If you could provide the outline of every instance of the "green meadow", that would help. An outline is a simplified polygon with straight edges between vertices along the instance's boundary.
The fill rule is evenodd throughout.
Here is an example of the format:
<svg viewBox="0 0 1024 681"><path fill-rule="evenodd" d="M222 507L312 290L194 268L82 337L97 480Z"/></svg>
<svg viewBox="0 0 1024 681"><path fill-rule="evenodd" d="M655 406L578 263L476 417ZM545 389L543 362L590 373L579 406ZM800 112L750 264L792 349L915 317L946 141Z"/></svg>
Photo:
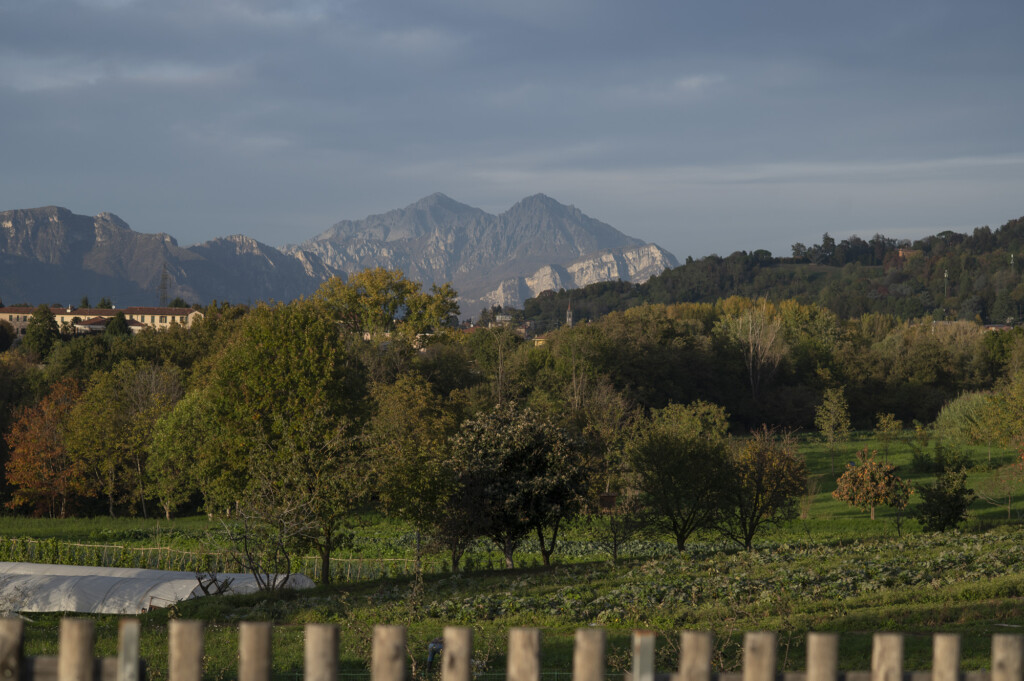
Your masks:
<svg viewBox="0 0 1024 681"><path fill-rule="evenodd" d="M628 670L630 631L640 628L659 631L659 669L673 670L678 660L678 632L682 629L711 630L716 638L715 666L726 671L738 668L743 631L778 630L780 668L803 669L803 640L808 631L839 632L842 669L869 669L871 636L880 630L906 633L906 669L930 668L930 635L936 632L962 633L964 669L987 668L992 635L1024 629L1024 527L1003 508L977 499L963 528L945 533L923 533L912 515L921 498L915 493L901 523L890 508L880 508L873 522L868 513L831 498L835 485L829 454L819 442L801 442L812 482L808 495L798 501L798 518L759 536L754 551L746 552L708 533L695 538L681 555L668 538L645 534L630 541L616 563L593 541L587 522L574 522L566 531L552 568L541 568L539 551L527 544L518 555L516 569L499 568L501 555L480 541L469 554L469 571L451 575L427 543L421 574L405 568L416 557L416 533L404 523L369 515L354 526L351 544L339 552L338 558L390 561L402 566L373 579L362 579L307 591L200 599L143 615L143 652L155 680L165 674L167 620L173 617L201 619L207 623L206 671L209 678L230 678L237 670L237 623L249 620L275 621L274 668L283 680L300 674L302 625L316 621L339 624L343 671L366 673L373 624L404 624L408 630L410 663L417 677L423 674L427 643L449 625L473 627L477 663L482 672L501 674L509 627L541 627L544 670L570 671L573 631L594 625L607 630L609 671ZM52 520L4 517L3 537L30 537L51 542L168 548L197 552L222 550L216 521L197 516L170 521L133 518ZM999 467L1017 460L1016 452L979 448L960 453L970 466L969 486L982 489ZM28 615L26 652L31 655L55 653L60 615ZM931 483L935 476L920 453L915 466L912 449L905 443L891 447L888 458L915 487ZM99 654L112 655L116 646L116 617L97 616ZM860 447L880 448L878 443L863 437L845 445L836 456L837 475ZM925 452L934 460L933 442Z"/></svg>

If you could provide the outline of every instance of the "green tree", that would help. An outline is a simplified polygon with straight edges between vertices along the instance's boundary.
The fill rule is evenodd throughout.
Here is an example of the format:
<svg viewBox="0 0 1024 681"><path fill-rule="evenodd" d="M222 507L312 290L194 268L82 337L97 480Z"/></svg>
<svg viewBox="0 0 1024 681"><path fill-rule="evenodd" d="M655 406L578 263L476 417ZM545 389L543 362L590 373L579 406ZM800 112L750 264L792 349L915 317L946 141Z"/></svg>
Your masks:
<svg viewBox="0 0 1024 681"><path fill-rule="evenodd" d="M324 304L331 314L351 331L373 335L400 331L410 336L439 330L452 325L458 314L457 294L450 284L432 285L429 293L421 291L421 284L405 278L403 271L374 268L354 274L345 282L336 277L325 282L314 295L314 299Z"/></svg>
<svg viewBox="0 0 1024 681"><path fill-rule="evenodd" d="M113 309L113 303L108 297L102 297L97 305L97 309Z"/></svg>
<svg viewBox="0 0 1024 681"><path fill-rule="evenodd" d="M797 454L795 440L788 434L778 435L766 427L761 427L731 456L729 482L725 493L727 501L722 517L717 526L723 535L742 544L747 550L751 550L754 538L763 527L782 523L796 517L797 500L807 487L807 474L805 461Z"/></svg>
<svg viewBox="0 0 1024 681"><path fill-rule="evenodd" d="M111 318L106 327L104 334L108 337L126 336L130 335L130 330L125 316L123 312L119 311Z"/></svg>
<svg viewBox="0 0 1024 681"><path fill-rule="evenodd" d="M371 391L375 408L366 440L371 453L370 464L375 492L385 512L408 520L421 532L433 537L449 550L453 572L457 572L462 555L479 530L476 514L468 509L463 513L450 502L456 482L452 469L448 465L448 440L457 430L458 405L447 403L434 394L426 380L417 374L403 374L394 384L376 384Z"/></svg>
<svg viewBox="0 0 1024 681"><path fill-rule="evenodd" d="M126 501L138 503L143 516L147 516L146 462L155 423L176 404L183 394L180 373L174 366L157 367L138 361L123 360L111 370L95 374L73 410L67 428L67 445L72 456L82 467L91 483L93 492L106 497L109 514L113 517L119 504Z"/></svg>
<svg viewBox="0 0 1024 681"><path fill-rule="evenodd" d="M695 530L712 527L720 515L730 472L726 441L727 419L724 408L705 402L698 402L688 405L672 405L656 413L650 423L642 425L635 437L627 446L627 456L634 472L644 505L650 510L655 524L672 533L679 551L685 550L685 543Z"/></svg>
<svg viewBox="0 0 1024 681"><path fill-rule="evenodd" d="M227 467L236 474L216 475L217 487L202 482L208 506L222 509L251 498L250 483L260 483L253 474L270 461L270 471L280 472L278 483L303 492L310 515L316 519L316 536L305 538L321 556L323 580L330 580L329 558L352 511L364 501L366 490L366 464L360 460L358 440L367 409L366 373L353 348L354 340L342 334L323 306L308 300L272 307L263 305L248 313L221 352L213 359L203 388L209 411L202 421L209 429L201 441L199 469L211 471Z"/></svg>
<svg viewBox="0 0 1024 681"><path fill-rule="evenodd" d="M458 433L451 440L452 464L457 480L451 503L464 510L472 502L482 521L482 534L492 540L502 552L508 567L514 567L514 552L523 539L532 531L536 533L545 566L550 564L550 556L555 552L560 525L580 508L587 481L587 472L580 449L564 432L530 410L509 402L463 423Z"/></svg>
<svg viewBox="0 0 1024 681"><path fill-rule="evenodd" d="M902 430L902 421L896 419L894 413L878 413L876 417L876 424L874 430L874 437L879 440L882 446L883 459L887 462L891 444L898 441Z"/></svg>
<svg viewBox="0 0 1024 681"><path fill-rule="evenodd" d="M40 304L35 310L29 320L21 346L31 355L40 359L45 359L59 339L59 329L54 315L46 304Z"/></svg>
<svg viewBox="0 0 1024 681"><path fill-rule="evenodd" d="M924 530L934 532L941 532L954 528L966 520L969 506L975 498L974 491L966 486L967 472L962 468L958 470L947 470L938 477L933 485L925 485L920 488L922 502L917 510L917 516Z"/></svg>
<svg viewBox="0 0 1024 681"><path fill-rule="evenodd" d="M834 498L869 511L871 519L875 520L875 507L881 505L891 506L897 511L902 511L906 506L913 491L906 481L896 475L896 468L893 464L880 463L875 460L875 453L865 449L857 454L858 464L847 464L847 470L837 479L837 488L833 493Z"/></svg>
<svg viewBox="0 0 1024 681"><path fill-rule="evenodd" d="M205 480L205 485L216 486L216 471L200 468L202 463L196 455L205 445L204 440L213 425L206 423L209 412L205 391L195 390L188 393L166 414L155 423L145 467L145 477L150 497L156 500L164 512L165 518L169 520L176 509L187 501L200 487L200 480ZM239 475L245 472L231 470L228 475Z"/></svg>
<svg viewBox="0 0 1024 681"><path fill-rule="evenodd" d="M12 346L16 336L16 332L12 325L5 320L0 320L0 352L3 352L7 350Z"/></svg>
<svg viewBox="0 0 1024 681"><path fill-rule="evenodd" d="M815 425L819 432L820 436L825 443L830 456L831 468L832 475L835 476L835 451L839 443L844 442L849 438L851 427L848 407L843 388L830 388L825 391L822 403L815 409Z"/></svg>

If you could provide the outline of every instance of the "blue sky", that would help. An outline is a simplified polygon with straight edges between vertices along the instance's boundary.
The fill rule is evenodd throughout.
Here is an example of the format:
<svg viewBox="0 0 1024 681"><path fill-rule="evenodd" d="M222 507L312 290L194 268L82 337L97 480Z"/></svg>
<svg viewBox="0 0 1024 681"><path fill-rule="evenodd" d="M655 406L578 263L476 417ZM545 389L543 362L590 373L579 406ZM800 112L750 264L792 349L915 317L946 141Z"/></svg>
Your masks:
<svg viewBox="0 0 1024 681"><path fill-rule="evenodd" d="M496 214L527 195L543 192L639 238L657 242L681 258L763 247L784 256L793 242L816 242L822 234L907 237L1001 223L1024 214L1024 2L885 1L881 2L511 0L0 0L0 210L57 204L79 213L115 212L140 232L168 232L184 245L239 232L276 246L308 239L336 222L402 207L436 191Z"/></svg>

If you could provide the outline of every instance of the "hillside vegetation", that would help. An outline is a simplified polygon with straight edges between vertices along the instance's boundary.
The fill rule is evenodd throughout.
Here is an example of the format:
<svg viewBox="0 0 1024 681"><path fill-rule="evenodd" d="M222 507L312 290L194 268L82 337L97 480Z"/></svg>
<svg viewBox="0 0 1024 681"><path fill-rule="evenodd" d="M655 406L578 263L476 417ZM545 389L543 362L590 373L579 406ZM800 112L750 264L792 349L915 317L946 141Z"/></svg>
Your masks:
<svg viewBox="0 0 1024 681"><path fill-rule="evenodd" d="M1019 321L1024 310L1024 262L1024 217L993 230L985 225L968 234L949 231L915 241L894 239L877 234L866 241L856 236L838 241L825 233L820 244L793 244L791 256L774 256L766 250L738 251L727 256L711 255L699 259L687 258L685 263L637 285L626 282L597 283L575 291L547 292L525 302L525 317L546 330L562 324L570 300L577 319L596 319L612 311L620 311L646 303L712 302L732 296L767 297L775 301L792 299L804 304L817 304L846 319L872 313L890 314L904 319L926 317L938 320L974 320L1001 324Z"/></svg>

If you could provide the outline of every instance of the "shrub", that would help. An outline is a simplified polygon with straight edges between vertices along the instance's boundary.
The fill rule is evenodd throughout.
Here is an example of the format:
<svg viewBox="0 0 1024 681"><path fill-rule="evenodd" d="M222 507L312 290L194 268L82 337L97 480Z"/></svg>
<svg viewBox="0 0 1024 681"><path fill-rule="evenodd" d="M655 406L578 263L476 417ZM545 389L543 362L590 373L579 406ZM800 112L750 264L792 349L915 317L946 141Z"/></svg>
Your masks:
<svg viewBox="0 0 1024 681"><path fill-rule="evenodd" d="M954 528L966 519L968 507L975 497L973 490L966 487L966 469L947 470L938 477L934 485L924 486L920 489L922 503L918 510L918 519L926 531L941 532Z"/></svg>

